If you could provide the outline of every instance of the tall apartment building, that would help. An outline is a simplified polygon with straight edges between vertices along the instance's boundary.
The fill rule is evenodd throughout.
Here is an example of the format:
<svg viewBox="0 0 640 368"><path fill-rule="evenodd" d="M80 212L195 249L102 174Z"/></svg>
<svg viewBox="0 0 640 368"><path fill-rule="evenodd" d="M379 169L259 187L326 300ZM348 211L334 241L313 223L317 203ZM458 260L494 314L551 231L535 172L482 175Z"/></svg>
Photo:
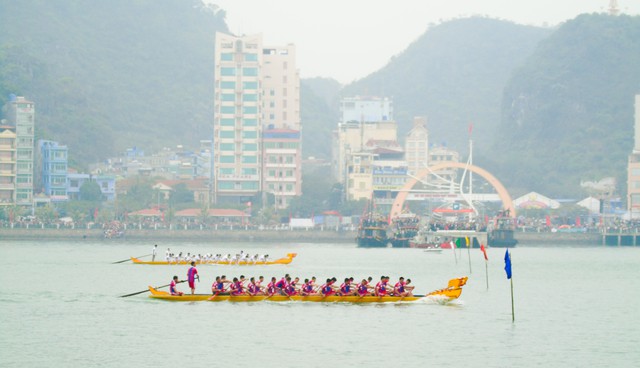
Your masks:
<svg viewBox="0 0 640 368"><path fill-rule="evenodd" d="M640 218L640 95L635 95L635 122L634 126L635 130L634 139L634 145L633 150L629 157L628 163L627 196L627 208L630 213L631 217L635 219Z"/></svg>
<svg viewBox="0 0 640 368"><path fill-rule="evenodd" d="M33 181L34 159L34 146L35 104L27 100L23 97L15 97L10 100L5 107L5 115L10 125L15 126L16 140L16 165L15 188L15 204L22 206L33 207Z"/></svg>
<svg viewBox="0 0 640 368"><path fill-rule="evenodd" d="M67 186L68 162L68 149L66 145L60 145L58 142L46 140L38 140L38 149L40 160L42 187L44 193L54 202L68 201Z"/></svg>
<svg viewBox="0 0 640 368"><path fill-rule="evenodd" d="M15 197L16 157L16 142L17 136L15 132L15 127L3 125L0 125L0 206L9 206L15 203Z"/></svg>
<svg viewBox="0 0 640 368"><path fill-rule="evenodd" d="M405 158L409 174L414 175L421 170L426 168L429 164L428 158L429 154L428 137L428 131L426 127L426 117L414 117L413 126L406 137L405 144Z"/></svg>
<svg viewBox="0 0 640 368"><path fill-rule="evenodd" d="M346 184L346 168L351 156L356 153L363 151L365 144L370 140L397 140L397 125L393 118L393 111L392 102L389 98L367 97L351 97L342 99L340 104L341 116L337 129L333 133L332 159L333 175L338 182Z"/></svg>
<svg viewBox="0 0 640 368"><path fill-rule="evenodd" d="M261 35L239 36L216 33L215 53L214 142L213 146L214 200L222 201L245 202L251 201L262 191L270 191L266 184L268 172L265 172L265 157L280 154L277 147L265 149L263 133L268 130L283 129L298 132L286 136L280 143L290 145L292 137L299 148L300 144L300 128L299 74L295 64L295 46L263 48ZM301 195L300 156L293 161L297 163L293 177L296 181L295 190L279 192L280 196ZM279 136L271 134L268 139L270 143L275 143ZM280 203L288 203L288 199L283 199Z"/></svg>

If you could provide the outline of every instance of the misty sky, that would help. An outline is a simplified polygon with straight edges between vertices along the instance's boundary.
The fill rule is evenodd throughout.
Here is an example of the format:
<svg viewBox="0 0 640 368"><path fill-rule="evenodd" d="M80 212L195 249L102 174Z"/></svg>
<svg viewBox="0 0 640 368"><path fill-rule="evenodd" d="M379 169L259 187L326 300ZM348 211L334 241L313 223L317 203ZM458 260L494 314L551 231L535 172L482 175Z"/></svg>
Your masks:
<svg viewBox="0 0 640 368"><path fill-rule="evenodd" d="M362 78L384 66L392 56L400 53L428 29L429 25L456 18L474 15L485 15L493 18L506 19L522 24L553 26L583 13L601 12L607 10L610 0L402 0L390 1L368 0L324 0L320 1L298 0L208 0L226 10L229 29L236 34L247 34L262 33L264 45L276 46L294 43L298 50L297 64L303 78L320 76L333 78L343 83L348 83L356 79ZM617 0L622 12L632 15L640 15L640 0Z"/></svg>

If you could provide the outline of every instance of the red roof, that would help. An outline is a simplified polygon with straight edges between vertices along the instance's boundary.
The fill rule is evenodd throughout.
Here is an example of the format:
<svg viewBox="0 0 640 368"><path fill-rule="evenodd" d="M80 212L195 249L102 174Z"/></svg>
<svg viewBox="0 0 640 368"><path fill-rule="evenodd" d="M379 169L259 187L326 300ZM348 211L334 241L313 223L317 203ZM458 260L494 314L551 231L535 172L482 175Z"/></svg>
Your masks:
<svg viewBox="0 0 640 368"><path fill-rule="evenodd" d="M147 217L158 216L162 216L162 211L156 208L152 208L150 209L143 209L141 210L128 213L128 216L140 216Z"/></svg>
<svg viewBox="0 0 640 368"><path fill-rule="evenodd" d="M240 210L234 209L208 209L208 217L246 217L251 216ZM177 211L175 214L176 217L199 217L202 213L202 209L196 208L183 209L185 210Z"/></svg>

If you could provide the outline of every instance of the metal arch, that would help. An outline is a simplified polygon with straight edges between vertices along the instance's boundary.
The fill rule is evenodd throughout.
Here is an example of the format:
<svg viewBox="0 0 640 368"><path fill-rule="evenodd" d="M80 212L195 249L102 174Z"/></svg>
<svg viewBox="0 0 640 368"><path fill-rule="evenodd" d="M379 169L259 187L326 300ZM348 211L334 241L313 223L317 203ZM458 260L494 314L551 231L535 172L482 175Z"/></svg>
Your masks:
<svg viewBox="0 0 640 368"><path fill-rule="evenodd" d="M504 210L509 210L510 216L516 218L516 213L511 196L501 182L490 173L484 169L467 163L453 162L442 162L422 170L416 176L412 176L399 191L392 205L389 219L396 217L400 214L405 202L406 198L415 184L431 173L439 170L453 168L469 170L479 175L489 182L496 190L502 202Z"/></svg>

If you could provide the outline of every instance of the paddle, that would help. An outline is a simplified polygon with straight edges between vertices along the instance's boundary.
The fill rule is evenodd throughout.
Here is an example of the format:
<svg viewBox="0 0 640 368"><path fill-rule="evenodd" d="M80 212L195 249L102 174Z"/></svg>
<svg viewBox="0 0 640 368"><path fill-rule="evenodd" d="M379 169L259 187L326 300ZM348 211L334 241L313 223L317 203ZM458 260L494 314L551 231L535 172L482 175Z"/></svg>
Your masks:
<svg viewBox="0 0 640 368"><path fill-rule="evenodd" d="M129 294L119 296L122 297L127 297L136 295L151 291L148 289L145 290ZM157 287L154 288L157 289L158 289L166 287L171 285L172 284L167 284ZM175 284L183 283L187 281L185 280L181 280L183 281L179 281Z"/></svg>
<svg viewBox="0 0 640 368"><path fill-rule="evenodd" d="M117 264L122 263L128 261L132 260L130 259L132 258L128 258L120 261L114 262L111 264ZM148 254L146 255L135 257L133 258L141 258L149 256L153 255L152 254Z"/></svg>

